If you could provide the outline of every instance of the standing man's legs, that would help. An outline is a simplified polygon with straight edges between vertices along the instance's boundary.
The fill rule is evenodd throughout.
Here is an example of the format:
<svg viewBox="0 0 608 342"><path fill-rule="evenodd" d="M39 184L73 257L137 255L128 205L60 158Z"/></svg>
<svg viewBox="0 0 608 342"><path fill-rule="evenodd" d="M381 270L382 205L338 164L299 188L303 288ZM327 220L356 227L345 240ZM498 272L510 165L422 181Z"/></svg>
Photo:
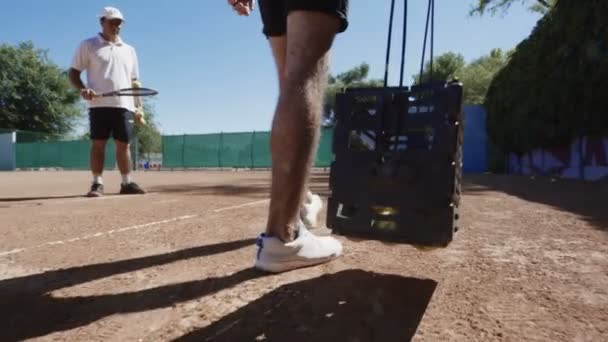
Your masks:
<svg viewBox="0 0 608 342"><path fill-rule="evenodd" d="M102 176L105 158L105 147L108 140L112 134L116 147L116 156L117 162L122 178L120 194L142 194L146 192L130 179L130 158L129 143L133 136L134 120L133 113L123 108L104 107L102 108L92 108L89 113L90 123L90 131L92 142L90 162L93 175L93 183L87 196L92 197L98 197L103 195L104 191Z"/></svg>
<svg viewBox="0 0 608 342"><path fill-rule="evenodd" d="M308 2L286 0L286 10L285 36L271 39L279 76L280 94L272 126L271 141L272 165L272 179L271 200L266 234L257 239L259 248L256 266L269 271L282 271L326 262L341 254L342 248L338 241L330 237L316 237L299 224L298 215L303 198L318 139L324 87L326 82L328 57L335 34L344 29L342 20L330 10L310 8ZM281 45L285 45L284 72L281 74ZM264 10L264 3L259 3L266 26L269 21L268 12ZM325 6L339 3L343 1L326 1Z"/></svg>

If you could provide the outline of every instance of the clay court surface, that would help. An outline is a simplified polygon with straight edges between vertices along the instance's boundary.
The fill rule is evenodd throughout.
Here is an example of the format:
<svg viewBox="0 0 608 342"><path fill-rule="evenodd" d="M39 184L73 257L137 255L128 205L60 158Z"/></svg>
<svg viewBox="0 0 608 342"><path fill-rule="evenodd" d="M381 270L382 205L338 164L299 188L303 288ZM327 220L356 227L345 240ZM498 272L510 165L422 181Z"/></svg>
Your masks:
<svg viewBox="0 0 608 342"><path fill-rule="evenodd" d="M344 256L330 264L277 275L263 274L251 268L255 254L254 239L264 227L268 205L269 173L264 171L138 172L134 178L151 193L144 196L117 196L119 178L116 171L105 174L106 198L84 199L90 180L88 172L20 172L0 174L0 341L34 340L47 341L281 341L431 341L606 341L608 326L608 184L523 177L483 175L465 178L461 215L461 229L449 248L424 252L410 246L340 237L346 247ZM313 189L327 198L327 174L313 174Z"/></svg>

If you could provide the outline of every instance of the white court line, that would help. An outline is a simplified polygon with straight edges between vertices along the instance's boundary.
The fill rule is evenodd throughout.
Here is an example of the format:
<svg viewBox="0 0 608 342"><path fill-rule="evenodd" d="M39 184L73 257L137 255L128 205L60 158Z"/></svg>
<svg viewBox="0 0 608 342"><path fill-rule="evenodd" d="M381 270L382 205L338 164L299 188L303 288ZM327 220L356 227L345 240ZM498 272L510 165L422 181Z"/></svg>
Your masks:
<svg viewBox="0 0 608 342"><path fill-rule="evenodd" d="M51 199L51 201L42 203L45 205L48 204L61 204L78 202L91 201L97 201L117 199L123 199L136 198L135 195L122 195L118 194L116 195L106 195L101 197L93 198L87 197L77 198L66 200L61 200L55 201ZM148 193L142 196L159 195L157 193ZM136 195L141 196L143 195Z"/></svg>
<svg viewBox="0 0 608 342"><path fill-rule="evenodd" d="M43 203L35 202L27 202L24 204L17 204L11 205L13 204L5 205L0 205L0 208L5 208L3 209L10 208L8 209L13 208L30 207L41 206L42 204Z"/></svg>
<svg viewBox="0 0 608 342"><path fill-rule="evenodd" d="M35 246L27 248L20 248L9 251L4 252L0 252L0 256L5 256L20 253L28 250L41 248L49 246L60 245L104 236L108 236L112 234L133 230L135 230L163 224L195 218L200 215L187 215L174 218L138 225L131 226L123 228L106 231L69 239L64 241L65 240L60 240L56 241L48 242Z"/></svg>
<svg viewBox="0 0 608 342"><path fill-rule="evenodd" d="M137 225L111 230L73 238L66 240L60 240L48 242L36 246L25 248L19 248L8 251L0 252L0 257L21 253L28 250L41 248L50 246L61 245L68 243L71 243L79 241L88 240L94 238L113 235L112 234L141 229L179 221L196 218L202 216L202 214L196 215L187 215L164 220ZM214 210L214 213L236 209L263 203L269 201L269 199L247 203L240 205L221 208Z"/></svg>
<svg viewBox="0 0 608 342"><path fill-rule="evenodd" d="M178 202L181 200L179 199L170 199L166 200L164 200L153 202L155 203L162 204L169 203L173 203Z"/></svg>
<svg viewBox="0 0 608 342"><path fill-rule="evenodd" d="M97 201L117 199L123 199L134 198L134 195L122 195L119 194L115 195L107 195L100 197L95 198L91 198L83 196L70 199L57 199L51 198L31 200L10 202L5 203L14 203L16 204L0 205L0 208L12 208L25 207L53 205L71 203L90 201ZM157 195L160 193L148 193L142 196Z"/></svg>
<svg viewBox="0 0 608 342"><path fill-rule="evenodd" d="M269 199L265 199L265 200L258 201L244 204L240 205L223 208L217 209L213 211L215 212L219 212L229 210L236 209L248 206L250 206L267 202L269 201Z"/></svg>

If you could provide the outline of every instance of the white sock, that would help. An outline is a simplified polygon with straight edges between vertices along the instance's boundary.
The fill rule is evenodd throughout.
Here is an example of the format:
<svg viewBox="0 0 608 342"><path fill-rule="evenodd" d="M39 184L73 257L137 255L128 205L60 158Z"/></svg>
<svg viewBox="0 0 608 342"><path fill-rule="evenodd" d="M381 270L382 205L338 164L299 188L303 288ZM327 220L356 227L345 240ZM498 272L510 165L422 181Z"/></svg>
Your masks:
<svg viewBox="0 0 608 342"><path fill-rule="evenodd" d="M93 179L93 183L102 184L103 184L103 180L101 175L94 175Z"/></svg>
<svg viewBox="0 0 608 342"><path fill-rule="evenodd" d="M129 174L125 174L127 175L122 175L122 184L126 184L124 185L131 183L130 176Z"/></svg>
<svg viewBox="0 0 608 342"><path fill-rule="evenodd" d="M305 203L311 203L313 199L313 193L309 190L308 190L305 195Z"/></svg>

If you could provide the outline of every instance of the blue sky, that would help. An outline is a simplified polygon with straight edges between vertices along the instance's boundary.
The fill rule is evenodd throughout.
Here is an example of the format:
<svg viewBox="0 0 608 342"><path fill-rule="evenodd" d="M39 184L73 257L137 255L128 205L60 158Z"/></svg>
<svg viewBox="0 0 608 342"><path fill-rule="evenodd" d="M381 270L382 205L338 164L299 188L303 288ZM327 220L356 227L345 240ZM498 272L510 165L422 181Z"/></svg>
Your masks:
<svg viewBox="0 0 608 342"><path fill-rule="evenodd" d="M75 49L80 41L97 33L99 26L96 16L103 6L115 6L121 9L127 21L122 31L122 38L135 47L139 54L142 84L159 90L160 94L153 100L162 134L172 134L253 131L264 131L269 129L277 95L275 69L267 42L261 32L261 21L257 10L249 18L236 16L223 0L157 0L146 2L139 0L117 0L111 1L89 0L7 0L0 2L0 43L16 44L21 41L32 41L36 47L47 49L51 60L62 67L68 68ZM528 36L539 18L538 14L528 12L526 7L518 3L504 16L469 17L468 12L475 0L436 0L435 55L451 50L462 54L469 61L489 52L493 48L509 49ZM366 61L371 67L371 77L383 78L389 8L390 0L351 0L349 30L337 37L332 54L331 73L339 73ZM409 6L407 56L405 71L407 83L411 82L411 76L419 70L426 12L426 0L411 0ZM394 38L389 83L398 83L403 1L397 1ZM85 129L83 125L75 129L81 131Z"/></svg>

